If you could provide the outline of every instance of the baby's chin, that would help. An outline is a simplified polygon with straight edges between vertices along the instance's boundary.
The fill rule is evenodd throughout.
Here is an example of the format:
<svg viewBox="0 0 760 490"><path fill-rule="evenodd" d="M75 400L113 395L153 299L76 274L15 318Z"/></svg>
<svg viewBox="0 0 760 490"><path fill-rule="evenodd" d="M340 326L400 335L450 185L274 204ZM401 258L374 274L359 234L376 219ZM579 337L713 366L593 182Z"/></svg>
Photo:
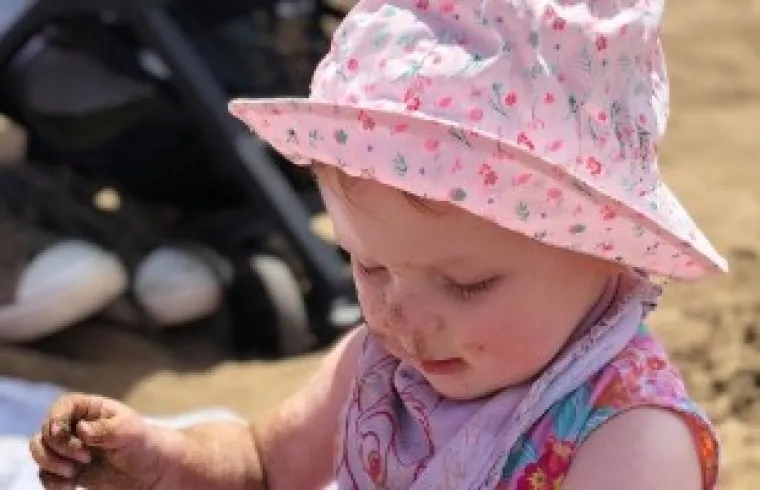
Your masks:
<svg viewBox="0 0 760 490"><path fill-rule="evenodd" d="M421 373L432 387L441 397L456 401L473 401L489 397L505 389L507 387L497 388L488 388L476 386L463 379L459 380L454 379L446 380L435 379L422 373Z"/></svg>

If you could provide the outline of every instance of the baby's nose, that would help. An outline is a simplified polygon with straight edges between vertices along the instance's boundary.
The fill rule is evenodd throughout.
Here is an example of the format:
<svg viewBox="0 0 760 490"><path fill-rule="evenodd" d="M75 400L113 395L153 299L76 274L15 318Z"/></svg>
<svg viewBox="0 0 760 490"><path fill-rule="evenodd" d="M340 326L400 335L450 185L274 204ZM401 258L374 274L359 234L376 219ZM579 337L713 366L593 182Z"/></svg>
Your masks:
<svg viewBox="0 0 760 490"><path fill-rule="evenodd" d="M441 317L429 308L424 299L418 296L410 295L399 295L389 300L387 305L388 311L388 325L397 335L414 337L434 335L434 334L443 330L443 321Z"/></svg>

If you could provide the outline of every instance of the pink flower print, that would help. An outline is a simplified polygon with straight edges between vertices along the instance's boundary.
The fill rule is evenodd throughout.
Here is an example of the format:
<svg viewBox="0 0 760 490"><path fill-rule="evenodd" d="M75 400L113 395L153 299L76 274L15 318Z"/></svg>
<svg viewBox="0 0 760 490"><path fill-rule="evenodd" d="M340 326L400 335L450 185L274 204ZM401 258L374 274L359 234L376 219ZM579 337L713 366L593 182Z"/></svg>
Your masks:
<svg viewBox="0 0 760 490"><path fill-rule="evenodd" d="M608 40L605 36L601 34L597 36L595 43L596 47L598 51L602 51L606 49L608 46Z"/></svg>
<svg viewBox="0 0 760 490"><path fill-rule="evenodd" d="M387 64L387 59L383 58L384 59L379 60L378 64L378 68L381 70L383 70L386 68Z"/></svg>
<svg viewBox="0 0 760 490"><path fill-rule="evenodd" d="M547 152L555 152L560 150L563 144L563 141L558 139L551 142L547 144L546 149Z"/></svg>
<svg viewBox="0 0 760 490"><path fill-rule="evenodd" d="M575 444L569 441L565 441L550 437L544 451L537 462L544 471L547 477L552 481L553 485L549 486L550 489L560 488L559 484L563 481L570 467L570 461L575 448Z"/></svg>
<svg viewBox="0 0 760 490"><path fill-rule="evenodd" d="M366 130L372 130L375 126L375 122L373 118L368 114L364 111L360 111L358 115L358 120L362 122L362 127Z"/></svg>
<svg viewBox="0 0 760 490"><path fill-rule="evenodd" d="M391 133L393 134L404 133L408 130L409 126L407 123L398 123L391 126Z"/></svg>
<svg viewBox="0 0 760 490"><path fill-rule="evenodd" d="M440 144L438 140L433 138L430 138L425 141L424 146L427 151L434 152L438 151Z"/></svg>
<svg viewBox="0 0 760 490"><path fill-rule="evenodd" d="M664 370L668 366L666 361L660 357L655 356L651 356L646 359L646 364L648 369L656 371Z"/></svg>
<svg viewBox="0 0 760 490"><path fill-rule="evenodd" d="M482 164L479 169L478 173L483 179L483 184L486 186L491 186L495 185L498 179L497 173L487 164Z"/></svg>
<svg viewBox="0 0 760 490"><path fill-rule="evenodd" d="M552 29L556 31L561 31L565 29L566 25L566 20L560 17L558 17L553 20L552 25Z"/></svg>
<svg viewBox="0 0 760 490"><path fill-rule="evenodd" d="M470 97L474 98L478 98L482 96L484 90L480 87L472 87L470 93Z"/></svg>
<svg viewBox="0 0 760 490"><path fill-rule="evenodd" d="M348 70L354 72L358 70L359 64L358 59L356 58L350 58L347 62L347 66Z"/></svg>
<svg viewBox="0 0 760 490"><path fill-rule="evenodd" d="M382 469L382 460L380 455L377 450L371 450L367 456L366 467L366 471L369 476L374 483L381 483Z"/></svg>
<svg viewBox="0 0 760 490"><path fill-rule="evenodd" d="M482 120L483 116L483 111L479 108L474 108L470 110L469 115L470 120L474 122L478 122Z"/></svg>
<svg viewBox="0 0 760 490"><path fill-rule="evenodd" d="M552 187L552 188L547 189L546 194L547 199L551 202L557 202L561 200L563 194L561 190L557 188Z"/></svg>
<svg viewBox="0 0 760 490"><path fill-rule="evenodd" d="M518 97L516 93L514 92L510 92L504 97L504 101L505 105L509 106L513 106L517 103Z"/></svg>
<svg viewBox="0 0 760 490"><path fill-rule="evenodd" d="M602 110L597 113L597 120L600 122L605 122L607 121L608 117L605 111Z"/></svg>
<svg viewBox="0 0 760 490"><path fill-rule="evenodd" d="M603 242L597 245L600 251L604 253L608 253L614 250L614 245L610 242Z"/></svg>
<svg viewBox="0 0 760 490"><path fill-rule="evenodd" d="M450 13L454 12L455 2L451 1L447 1L441 4L440 10L444 13Z"/></svg>
<svg viewBox="0 0 760 490"><path fill-rule="evenodd" d="M603 221L609 221L615 218L616 217L616 213L612 208L608 206L604 206L600 211L602 216Z"/></svg>
<svg viewBox="0 0 760 490"><path fill-rule="evenodd" d="M350 94L347 98L348 102L351 104L357 104L359 99L357 95L355 94Z"/></svg>
<svg viewBox="0 0 760 490"><path fill-rule="evenodd" d="M543 15L543 19L546 21L552 20L555 17L556 13L552 6L548 6L550 7L547 7Z"/></svg>
<svg viewBox="0 0 760 490"><path fill-rule="evenodd" d="M420 109L421 105L421 101L419 97L412 95L407 96L409 97L405 97L405 101L407 110L412 111L416 111Z"/></svg>
<svg viewBox="0 0 760 490"><path fill-rule="evenodd" d="M427 10L429 7L429 0L417 0L416 4L416 8L420 10Z"/></svg>
<svg viewBox="0 0 760 490"><path fill-rule="evenodd" d="M553 104L555 101L555 95L551 92L546 92L544 95L544 102L549 105Z"/></svg>
<svg viewBox="0 0 760 490"><path fill-rule="evenodd" d="M436 103L436 106L440 108L445 108L451 105L452 99L452 97L448 96L447 97L443 97L439 99Z"/></svg>
<svg viewBox="0 0 760 490"><path fill-rule="evenodd" d="M603 167L600 161L592 156L588 156L586 162L586 167L592 175L597 176L602 173Z"/></svg>
<svg viewBox="0 0 760 490"><path fill-rule="evenodd" d="M640 123L643 125L647 124L647 120L648 120L645 114L640 114L638 118Z"/></svg>
<svg viewBox="0 0 760 490"><path fill-rule="evenodd" d="M452 174L457 172L463 168L462 162L460 158L457 158L455 162L452 165L450 171Z"/></svg>
<svg viewBox="0 0 760 490"><path fill-rule="evenodd" d="M554 487L550 478L536 461L532 463L528 464L520 475L516 485L515 490L554 490Z"/></svg>
<svg viewBox="0 0 760 490"><path fill-rule="evenodd" d="M519 174L514 176L512 180L513 187L514 186L520 186L525 184L532 178L532 174L530 173L522 173L524 174Z"/></svg>
<svg viewBox="0 0 760 490"><path fill-rule="evenodd" d="M531 150L535 150L535 146L534 144L528 137L524 132L522 132L518 134L517 140L517 144L525 146Z"/></svg>

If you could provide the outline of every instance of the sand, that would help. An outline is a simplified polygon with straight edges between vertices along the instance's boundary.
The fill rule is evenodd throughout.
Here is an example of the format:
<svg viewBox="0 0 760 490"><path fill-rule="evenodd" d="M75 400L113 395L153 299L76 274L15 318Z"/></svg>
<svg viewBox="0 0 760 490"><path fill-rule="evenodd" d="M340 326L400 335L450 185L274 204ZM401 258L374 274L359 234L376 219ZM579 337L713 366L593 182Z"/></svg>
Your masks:
<svg viewBox="0 0 760 490"><path fill-rule="evenodd" d="M726 490L756 489L760 474L760 163L760 0L670 0L663 32L673 86L672 128L663 148L662 169L669 183L730 262L731 274L696 285L669 285L661 309L653 316L652 325L667 343L694 396L704 405L718 426L724 444L722 488ZM225 405L256 420L305 380L319 360L319 354L283 361L228 361L205 339L190 334L166 344L100 323L92 323L71 329L35 347L0 347L0 373L58 382L77 390L93 391L124 399L143 412L166 413L212 405Z"/></svg>

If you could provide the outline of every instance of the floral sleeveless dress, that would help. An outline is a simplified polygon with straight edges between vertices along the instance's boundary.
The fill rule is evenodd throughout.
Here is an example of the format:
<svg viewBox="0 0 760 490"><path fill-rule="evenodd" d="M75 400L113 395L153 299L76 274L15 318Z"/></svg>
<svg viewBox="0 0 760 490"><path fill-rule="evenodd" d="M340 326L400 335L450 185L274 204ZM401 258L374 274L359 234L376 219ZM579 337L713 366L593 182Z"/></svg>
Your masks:
<svg viewBox="0 0 760 490"><path fill-rule="evenodd" d="M633 339L604 369L555 405L513 446L502 474L502 479L496 488L500 490L559 490L567 474L577 450L596 428L622 412L637 407L647 406L663 408L678 413L691 429L702 466L703 488L709 490L715 489L719 454L715 432L707 418L688 396L679 372L668 359L663 348L646 327L642 325Z"/></svg>

